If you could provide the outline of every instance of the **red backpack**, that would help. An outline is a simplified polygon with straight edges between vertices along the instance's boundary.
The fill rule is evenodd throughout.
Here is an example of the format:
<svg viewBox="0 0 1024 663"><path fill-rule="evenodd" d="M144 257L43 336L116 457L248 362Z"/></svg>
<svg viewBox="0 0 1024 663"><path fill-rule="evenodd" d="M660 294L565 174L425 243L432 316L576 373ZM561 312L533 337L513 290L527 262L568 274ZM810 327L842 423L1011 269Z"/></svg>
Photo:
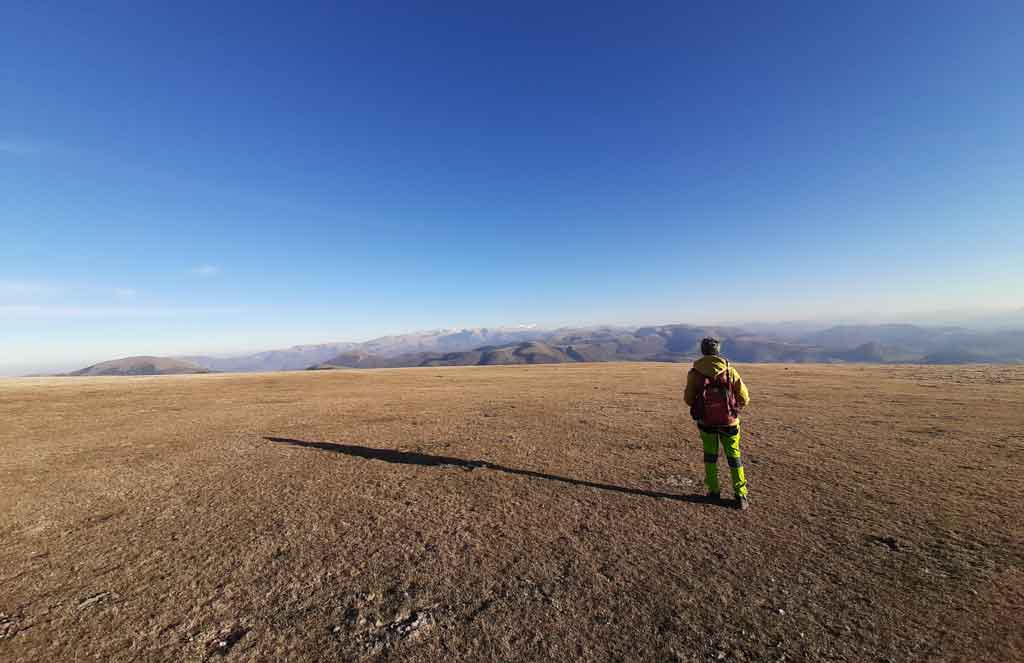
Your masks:
<svg viewBox="0 0 1024 663"><path fill-rule="evenodd" d="M697 371L702 382L698 389L697 396L691 409L691 416L705 426L730 426L735 424L738 413L738 408L731 380L731 371L727 360L725 370L713 377L709 377Z"/></svg>

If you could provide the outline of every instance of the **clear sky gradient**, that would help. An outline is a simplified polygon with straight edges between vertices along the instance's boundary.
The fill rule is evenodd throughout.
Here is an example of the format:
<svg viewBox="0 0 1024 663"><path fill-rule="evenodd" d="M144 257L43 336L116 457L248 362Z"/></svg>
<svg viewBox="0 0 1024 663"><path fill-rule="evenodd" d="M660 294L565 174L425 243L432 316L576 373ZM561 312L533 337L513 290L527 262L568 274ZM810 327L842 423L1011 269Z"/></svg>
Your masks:
<svg viewBox="0 0 1024 663"><path fill-rule="evenodd" d="M254 349L438 327L535 324L700 322L821 318L947 308L1021 306L1024 287L1024 3L663 3L418 3L387 9L396 3L168 3L98 3L6 3L0 15L0 366L131 354Z"/></svg>

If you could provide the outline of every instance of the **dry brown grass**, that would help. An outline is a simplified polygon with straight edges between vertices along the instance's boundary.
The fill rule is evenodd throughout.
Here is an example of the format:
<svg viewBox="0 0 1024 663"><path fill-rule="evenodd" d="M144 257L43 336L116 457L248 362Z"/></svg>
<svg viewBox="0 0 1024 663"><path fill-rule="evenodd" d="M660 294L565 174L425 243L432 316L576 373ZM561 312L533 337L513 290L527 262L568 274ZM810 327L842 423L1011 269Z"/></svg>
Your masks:
<svg viewBox="0 0 1024 663"><path fill-rule="evenodd" d="M0 380L0 661L396 660L412 661L969 660L1022 660L1024 563L1020 471L1024 441L1024 368L1005 367L740 366L754 399L745 416L744 448L754 506L748 513L700 502L701 451L679 398L686 367L656 364L587 364L132 378Z"/></svg>

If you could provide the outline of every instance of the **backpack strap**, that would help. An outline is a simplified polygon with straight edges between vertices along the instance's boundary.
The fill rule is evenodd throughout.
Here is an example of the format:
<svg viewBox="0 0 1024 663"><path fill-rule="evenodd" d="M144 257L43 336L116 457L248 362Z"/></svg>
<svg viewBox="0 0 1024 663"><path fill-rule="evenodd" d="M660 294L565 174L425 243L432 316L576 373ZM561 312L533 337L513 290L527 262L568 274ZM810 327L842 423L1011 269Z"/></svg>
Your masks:
<svg viewBox="0 0 1024 663"><path fill-rule="evenodd" d="M701 383L697 385L697 390L694 396L694 400L690 408L691 417L696 421L701 421L703 410L703 390L706 378L703 374L696 370L696 368L690 368L687 379L688 383L690 374L697 374L699 378L702 378Z"/></svg>
<svg viewBox="0 0 1024 663"><path fill-rule="evenodd" d="M732 387L730 366L728 360L725 360L726 366L722 373L716 375L716 380L719 375L724 374L727 388L731 391Z"/></svg>
<svg viewBox="0 0 1024 663"><path fill-rule="evenodd" d="M727 359L725 359L726 365L725 371L726 373L727 391L727 401L730 405L730 412L733 418L734 417L738 416L738 407L731 407L731 403L735 401L735 396L733 393L733 386L731 380L731 368Z"/></svg>

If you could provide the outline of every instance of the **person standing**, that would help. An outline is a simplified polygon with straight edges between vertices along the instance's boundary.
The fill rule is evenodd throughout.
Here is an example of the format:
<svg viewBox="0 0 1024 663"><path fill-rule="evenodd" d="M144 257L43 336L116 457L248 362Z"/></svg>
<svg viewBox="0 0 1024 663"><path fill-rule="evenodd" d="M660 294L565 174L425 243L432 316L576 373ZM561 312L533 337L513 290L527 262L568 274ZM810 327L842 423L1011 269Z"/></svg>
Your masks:
<svg viewBox="0 0 1024 663"><path fill-rule="evenodd" d="M739 412L749 401L749 393L739 374L721 354L721 343L716 339L708 337L701 341L701 358L695 361L687 376L684 398L698 427L703 445L705 469L705 483L709 498L718 501L721 497L717 464L720 445L723 449L730 469L735 506L743 511L749 508L748 489L740 449L740 425Z"/></svg>

